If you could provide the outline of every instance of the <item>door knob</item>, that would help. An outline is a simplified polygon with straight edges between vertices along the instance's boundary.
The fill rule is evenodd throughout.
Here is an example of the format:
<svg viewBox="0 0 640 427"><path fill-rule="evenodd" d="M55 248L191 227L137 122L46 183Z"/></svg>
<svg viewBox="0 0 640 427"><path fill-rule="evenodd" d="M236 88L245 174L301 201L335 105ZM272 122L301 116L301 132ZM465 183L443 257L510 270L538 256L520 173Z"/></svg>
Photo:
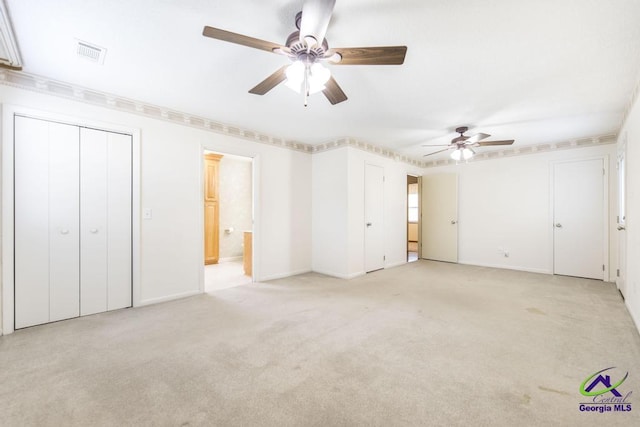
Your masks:
<svg viewBox="0 0 640 427"><path fill-rule="evenodd" d="M98 230L97 228L94 228L90 229L90 232L94 234L95 234L99 231Z"/></svg>
<svg viewBox="0 0 640 427"><path fill-rule="evenodd" d="M451 220L451 224L454 225L458 222L455 220Z"/></svg>
<svg viewBox="0 0 640 427"><path fill-rule="evenodd" d="M556 223L555 226L557 228L562 228L562 224L560 223Z"/></svg>
<svg viewBox="0 0 640 427"><path fill-rule="evenodd" d="M366 224L367 228L368 227L372 226L372 224L373 223L369 222L367 223Z"/></svg>
<svg viewBox="0 0 640 427"><path fill-rule="evenodd" d="M621 231L626 230L626 227L621 225L618 225L617 228L618 231Z"/></svg>

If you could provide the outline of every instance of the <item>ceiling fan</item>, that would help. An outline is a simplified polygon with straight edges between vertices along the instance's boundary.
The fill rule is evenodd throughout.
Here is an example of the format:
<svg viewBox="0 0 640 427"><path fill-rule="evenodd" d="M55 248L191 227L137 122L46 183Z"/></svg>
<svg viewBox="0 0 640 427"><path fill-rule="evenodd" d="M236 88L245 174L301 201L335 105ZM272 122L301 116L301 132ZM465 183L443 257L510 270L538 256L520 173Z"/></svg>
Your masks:
<svg viewBox="0 0 640 427"><path fill-rule="evenodd" d="M335 0L305 0L301 11L295 16L295 24L298 30L290 34L284 45L258 39L216 28L205 26L203 32L204 36L282 55L290 59L292 63L282 67L251 89L248 93L264 95L276 86L286 80L286 85L296 91L304 94L304 103L306 107L309 95L322 91L332 105L345 101L347 97L327 68L322 63L338 65L398 65L403 64L407 48L406 46L362 47L348 48L329 48L325 35L335 4Z"/></svg>
<svg viewBox="0 0 640 427"><path fill-rule="evenodd" d="M425 147L447 147L447 148L424 155L424 157L432 155L452 149L454 149L450 156L454 161L467 160L476 154L472 147L493 146L510 145L514 144L514 140L482 141L492 135L481 133L471 136L465 136L464 133L468 131L468 127L462 126L455 129L455 131L460 135L452 139L450 144L434 145L422 145Z"/></svg>

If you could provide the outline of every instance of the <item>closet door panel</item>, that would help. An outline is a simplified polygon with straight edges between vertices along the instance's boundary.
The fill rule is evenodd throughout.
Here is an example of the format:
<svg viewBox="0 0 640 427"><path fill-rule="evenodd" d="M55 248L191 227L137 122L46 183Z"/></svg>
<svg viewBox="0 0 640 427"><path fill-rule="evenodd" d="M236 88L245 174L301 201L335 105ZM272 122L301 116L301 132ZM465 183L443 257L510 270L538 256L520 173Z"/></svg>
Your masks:
<svg viewBox="0 0 640 427"><path fill-rule="evenodd" d="M44 121L15 117L14 159L15 213L14 227L15 245L15 325L16 329L49 322L49 229L48 206L48 186L49 164L48 123Z"/></svg>
<svg viewBox="0 0 640 427"><path fill-rule="evenodd" d="M80 244L81 252L80 280L81 286L81 315L87 315L107 311L108 262L107 243L108 228L107 223L108 202L107 175L107 132L82 128L81 133L80 158L80 174L81 234Z"/></svg>
<svg viewBox="0 0 640 427"><path fill-rule="evenodd" d="M109 133L107 155L108 163L108 203L109 209L107 218L108 230L108 300L107 309L112 310L132 306L132 301L132 244L131 239L132 231L131 227L132 221L131 213L132 187L132 136Z"/></svg>
<svg viewBox="0 0 640 427"><path fill-rule="evenodd" d="M55 123L49 123L49 261L50 277L49 281L50 295L50 312L49 321L55 321L79 316L79 183L78 179L79 171L79 128L75 126L63 125Z"/></svg>

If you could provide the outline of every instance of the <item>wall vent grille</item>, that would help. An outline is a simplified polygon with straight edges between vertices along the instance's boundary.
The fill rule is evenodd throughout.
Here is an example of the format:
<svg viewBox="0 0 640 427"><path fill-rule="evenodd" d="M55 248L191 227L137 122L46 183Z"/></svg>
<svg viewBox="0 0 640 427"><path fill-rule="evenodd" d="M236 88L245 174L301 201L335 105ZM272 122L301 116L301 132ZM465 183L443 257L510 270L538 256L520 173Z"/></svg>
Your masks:
<svg viewBox="0 0 640 427"><path fill-rule="evenodd" d="M83 41L77 41L77 55L80 57L100 64L104 64L104 57L106 53L106 49Z"/></svg>

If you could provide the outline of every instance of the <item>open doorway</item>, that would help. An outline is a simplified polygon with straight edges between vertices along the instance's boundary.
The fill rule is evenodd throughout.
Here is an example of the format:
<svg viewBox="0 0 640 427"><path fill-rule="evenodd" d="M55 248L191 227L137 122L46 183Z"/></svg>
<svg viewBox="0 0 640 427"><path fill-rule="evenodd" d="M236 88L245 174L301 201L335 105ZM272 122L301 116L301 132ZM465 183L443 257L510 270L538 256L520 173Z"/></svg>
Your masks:
<svg viewBox="0 0 640 427"><path fill-rule="evenodd" d="M408 175L407 178L407 262L417 261L419 255L418 251L419 243L419 208L420 204L419 197L419 188L418 177Z"/></svg>
<svg viewBox="0 0 640 427"><path fill-rule="evenodd" d="M208 292L252 283L253 265L252 259L253 233L253 190L252 186L253 164L252 158L208 151L204 150L204 261L204 291Z"/></svg>

